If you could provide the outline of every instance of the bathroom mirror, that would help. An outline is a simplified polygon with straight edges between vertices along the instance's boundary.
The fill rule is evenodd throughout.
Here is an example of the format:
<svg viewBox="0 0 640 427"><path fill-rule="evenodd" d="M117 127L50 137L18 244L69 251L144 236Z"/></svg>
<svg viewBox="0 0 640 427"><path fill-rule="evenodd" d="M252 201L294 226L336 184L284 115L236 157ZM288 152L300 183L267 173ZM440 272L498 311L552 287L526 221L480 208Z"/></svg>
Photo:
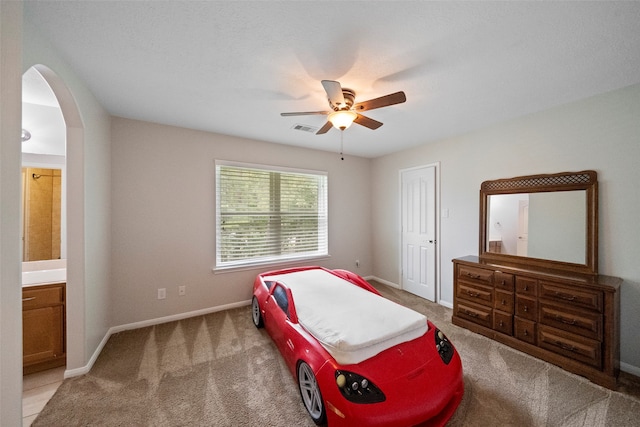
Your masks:
<svg viewBox="0 0 640 427"><path fill-rule="evenodd" d="M22 167L23 228L23 262L56 259L61 259L62 223L62 170L32 167Z"/></svg>
<svg viewBox="0 0 640 427"><path fill-rule="evenodd" d="M486 260L534 265L560 270L597 274L597 175L595 171L584 171L527 176L483 182L480 191L480 257Z"/></svg>

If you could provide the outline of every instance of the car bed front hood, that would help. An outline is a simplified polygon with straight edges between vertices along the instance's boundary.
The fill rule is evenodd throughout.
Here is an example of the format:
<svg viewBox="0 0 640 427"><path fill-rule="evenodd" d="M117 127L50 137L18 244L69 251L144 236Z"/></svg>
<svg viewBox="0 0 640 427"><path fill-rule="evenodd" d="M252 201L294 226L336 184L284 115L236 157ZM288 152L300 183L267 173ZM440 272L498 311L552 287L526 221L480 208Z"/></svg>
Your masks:
<svg viewBox="0 0 640 427"><path fill-rule="evenodd" d="M365 376L379 386L405 378L409 380L419 376L432 362L436 358L436 362L442 363L439 359L439 355L435 348L434 333L433 327L422 336L416 339L402 343L384 351L373 357L353 366L353 371ZM345 370L349 370L350 366L345 366Z"/></svg>

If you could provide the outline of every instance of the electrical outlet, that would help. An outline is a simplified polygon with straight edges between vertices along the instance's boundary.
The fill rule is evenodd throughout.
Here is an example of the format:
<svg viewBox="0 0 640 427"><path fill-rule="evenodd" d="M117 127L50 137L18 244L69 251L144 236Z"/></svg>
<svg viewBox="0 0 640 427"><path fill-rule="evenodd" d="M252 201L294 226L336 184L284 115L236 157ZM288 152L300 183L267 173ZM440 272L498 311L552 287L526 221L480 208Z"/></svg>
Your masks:
<svg viewBox="0 0 640 427"><path fill-rule="evenodd" d="M183 296L186 295L186 286L184 285L182 285L178 287L178 292L179 296Z"/></svg>
<svg viewBox="0 0 640 427"><path fill-rule="evenodd" d="M166 288L159 288L157 293L157 297L159 300L167 298L166 297Z"/></svg>

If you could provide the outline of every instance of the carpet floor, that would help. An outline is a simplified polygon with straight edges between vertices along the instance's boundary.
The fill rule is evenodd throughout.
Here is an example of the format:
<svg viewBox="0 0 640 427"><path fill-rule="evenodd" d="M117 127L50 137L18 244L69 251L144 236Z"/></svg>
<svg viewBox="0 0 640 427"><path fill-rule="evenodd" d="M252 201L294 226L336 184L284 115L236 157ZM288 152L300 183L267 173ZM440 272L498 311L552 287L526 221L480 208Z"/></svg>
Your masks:
<svg viewBox="0 0 640 427"><path fill-rule="evenodd" d="M34 422L34 426L314 426L302 404L296 384L266 332L253 327L249 306L119 333L112 335L89 374L65 380ZM451 310L399 290L374 283L384 296L424 314L448 336L461 355L464 370L465 396L448 426L555 426L559 427L640 426L640 400L629 394L608 390L561 369L457 326L451 324Z"/></svg>

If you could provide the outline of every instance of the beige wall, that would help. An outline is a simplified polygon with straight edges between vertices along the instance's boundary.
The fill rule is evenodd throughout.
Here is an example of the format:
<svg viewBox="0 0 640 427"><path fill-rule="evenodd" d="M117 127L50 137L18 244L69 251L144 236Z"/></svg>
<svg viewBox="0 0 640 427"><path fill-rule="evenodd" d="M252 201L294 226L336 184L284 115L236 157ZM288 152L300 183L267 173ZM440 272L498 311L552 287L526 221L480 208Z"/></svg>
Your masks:
<svg viewBox="0 0 640 427"><path fill-rule="evenodd" d="M452 306L452 258L478 253L479 211L479 189L482 181L523 175L592 169L599 173L599 273L622 277L622 315L621 357L624 369L640 375L640 355L637 338L640 334L640 265L638 261L640 228L640 192L637 187L640 180L640 84L545 111L454 138L439 141L376 159L372 163L373 259L374 275L394 283L398 283L399 238L398 234L399 212L398 173L400 169L441 161L441 209L448 209L449 218L441 218L441 301Z"/></svg>
<svg viewBox="0 0 640 427"><path fill-rule="evenodd" d="M20 277L21 253L20 246L20 181L21 75L22 3L0 1L0 202L0 426L21 426L22 352L21 282Z"/></svg>
<svg viewBox="0 0 640 427"><path fill-rule="evenodd" d="M207 309L250 300L254 278L257 273L277 266L214 274L212 270L215 260L215 159L327 171L329 190L329 258L312 262L331 268L348 268L366 276L374 270L371 261L370 193L369 178L370 160L347 156L343 162L338 154L275 144L120 118L112 118L113 257L112 272L113 297L111 303L114 325L121 325L194 311ZM166 288L167 299L157 300L157 288ZM186 296L178 296L178 285L186 285ZM360 259L360 269L355 266L355 259Z"/></svg>

